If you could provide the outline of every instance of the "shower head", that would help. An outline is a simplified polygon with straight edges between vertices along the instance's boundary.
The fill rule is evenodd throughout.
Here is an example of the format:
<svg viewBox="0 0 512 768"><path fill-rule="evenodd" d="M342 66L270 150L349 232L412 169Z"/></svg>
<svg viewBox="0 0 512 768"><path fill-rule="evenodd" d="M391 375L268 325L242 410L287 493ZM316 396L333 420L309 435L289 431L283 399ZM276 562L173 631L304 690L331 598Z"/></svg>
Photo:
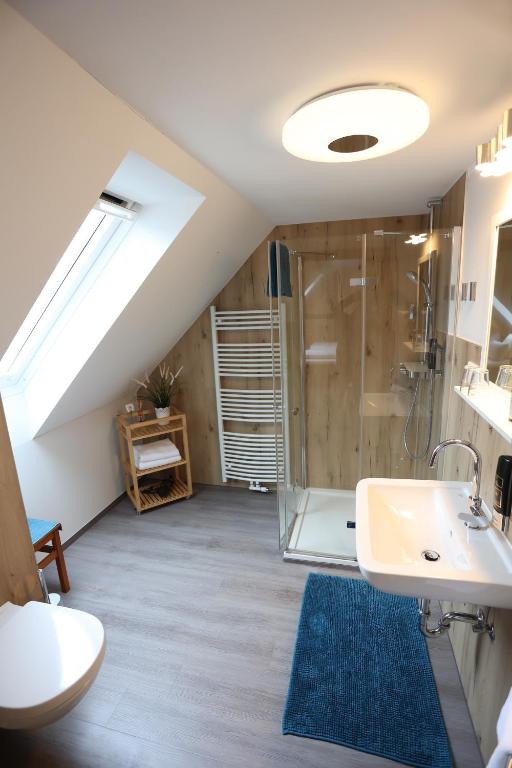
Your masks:
<svg viewBox="0 0 512 768"><path fill-rule="evenodd" d="M417 274L411 271L406 272L406 276L409 280L415 284L419 284L422 286L425 296L426 303L429 309L433 309L433 302L431 293L429 287L423 279L419 278Z"/></svg>

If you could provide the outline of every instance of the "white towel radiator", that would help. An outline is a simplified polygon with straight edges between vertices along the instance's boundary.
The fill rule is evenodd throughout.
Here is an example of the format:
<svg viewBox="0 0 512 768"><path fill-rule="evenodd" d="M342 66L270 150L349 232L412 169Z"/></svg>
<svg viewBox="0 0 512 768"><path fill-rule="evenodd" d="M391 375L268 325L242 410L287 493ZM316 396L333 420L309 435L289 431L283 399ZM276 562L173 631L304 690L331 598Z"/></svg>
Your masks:
<svg viewBox="0 0 512 768"><path fill-rule="evenodd" d="M211 306L212 341L222 479L225 483L230 479L248 481L252 487L256 484L266 482L276 483L278 478L278 466L282 466L282 436L276 433L276 423L281 421L281 399L280 388L273 389L273 376L280 376L280 363L279 344L275 342L274 331L279 331L278 311L262 310L234 311L217 311L215 306ZM268 341L250 342L229 342L230 332L238 339L243 338L243 332L262 331L261 337L268 336ZM247 425L266 425L262 431L248 431ZM246 431L240 425L231 431L225 429L225 423L246 425ZM261 388L249 388L250 383L268 382L268 386ZM239 382L238 387L228 385L226 379Z"/></svg>

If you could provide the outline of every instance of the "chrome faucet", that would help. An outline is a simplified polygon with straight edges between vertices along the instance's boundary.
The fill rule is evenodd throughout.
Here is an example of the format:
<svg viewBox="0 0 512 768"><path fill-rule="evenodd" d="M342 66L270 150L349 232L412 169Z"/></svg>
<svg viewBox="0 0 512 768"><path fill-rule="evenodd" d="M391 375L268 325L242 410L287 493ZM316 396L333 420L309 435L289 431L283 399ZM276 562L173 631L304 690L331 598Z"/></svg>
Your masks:
<svg viewBox="0 0 512 768"><path fill-rule="evenodd" d="M481 477L482 461L480 452L469 442L461 439L452 438L443 441L433 449L429 462L429 467L434 468L437 461L438 454L447 447L452 446L459 446L465 449L471 453L473 457L473 472L472 491L469 498L470 502L470 512L477 519L472 525L470 521L466 523L469 528L484 530L489 527L490 522L482 509L482 500L480 495ZM486 522L479 524L482 519Z"/></svg>

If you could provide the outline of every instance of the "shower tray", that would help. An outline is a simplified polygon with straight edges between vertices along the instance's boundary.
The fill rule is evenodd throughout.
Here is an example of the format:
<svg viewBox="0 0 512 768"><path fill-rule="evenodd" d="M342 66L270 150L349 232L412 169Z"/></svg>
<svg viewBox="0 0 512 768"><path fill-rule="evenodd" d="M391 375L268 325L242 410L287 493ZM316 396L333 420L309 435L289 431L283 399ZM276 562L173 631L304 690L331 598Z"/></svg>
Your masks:
<svg viewBox="0 0 512 768"><path fill-rule="evenodd" d="M356 496L355 491L315 488L306 488L303 492L290 534L288 547L284 554L285 559L308 560L319 562L337 562L356 567L356 539L355 534Z"/></svg>

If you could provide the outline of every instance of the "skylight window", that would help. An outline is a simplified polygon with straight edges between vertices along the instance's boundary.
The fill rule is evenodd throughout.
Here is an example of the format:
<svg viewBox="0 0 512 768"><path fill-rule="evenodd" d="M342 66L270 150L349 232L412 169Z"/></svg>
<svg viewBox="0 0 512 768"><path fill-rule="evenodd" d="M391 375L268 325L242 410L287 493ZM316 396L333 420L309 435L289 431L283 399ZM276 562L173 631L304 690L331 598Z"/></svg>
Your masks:
<svg viewBox="0 0 512 768"><path fill-rule="evenodd" d="M111 258L130 228L136 216L136 211L115 202L107 194L102 196L81 225L0 361L0 383L2 387L20 385L29 379L41 359L52 344Z"/></svg>
<svg viewBox="0 0 512 768"><path fill-rule="evenodd" d="M145 360L144 344L133 342L139 323L140 304L130 304L160 261L191 218L206 199L204 195L136 153L128 152L106 185L108 193L104 193L82 223L0 363L0 389L13 446L21 445L71 420L124 397L127 382L133 374L133 353ZM155 284L147 286L145 311L151 312ZM151 316L159 334L166 325L166 317ZM157 290L167 290L167 286L158 283Z"/></svg>

